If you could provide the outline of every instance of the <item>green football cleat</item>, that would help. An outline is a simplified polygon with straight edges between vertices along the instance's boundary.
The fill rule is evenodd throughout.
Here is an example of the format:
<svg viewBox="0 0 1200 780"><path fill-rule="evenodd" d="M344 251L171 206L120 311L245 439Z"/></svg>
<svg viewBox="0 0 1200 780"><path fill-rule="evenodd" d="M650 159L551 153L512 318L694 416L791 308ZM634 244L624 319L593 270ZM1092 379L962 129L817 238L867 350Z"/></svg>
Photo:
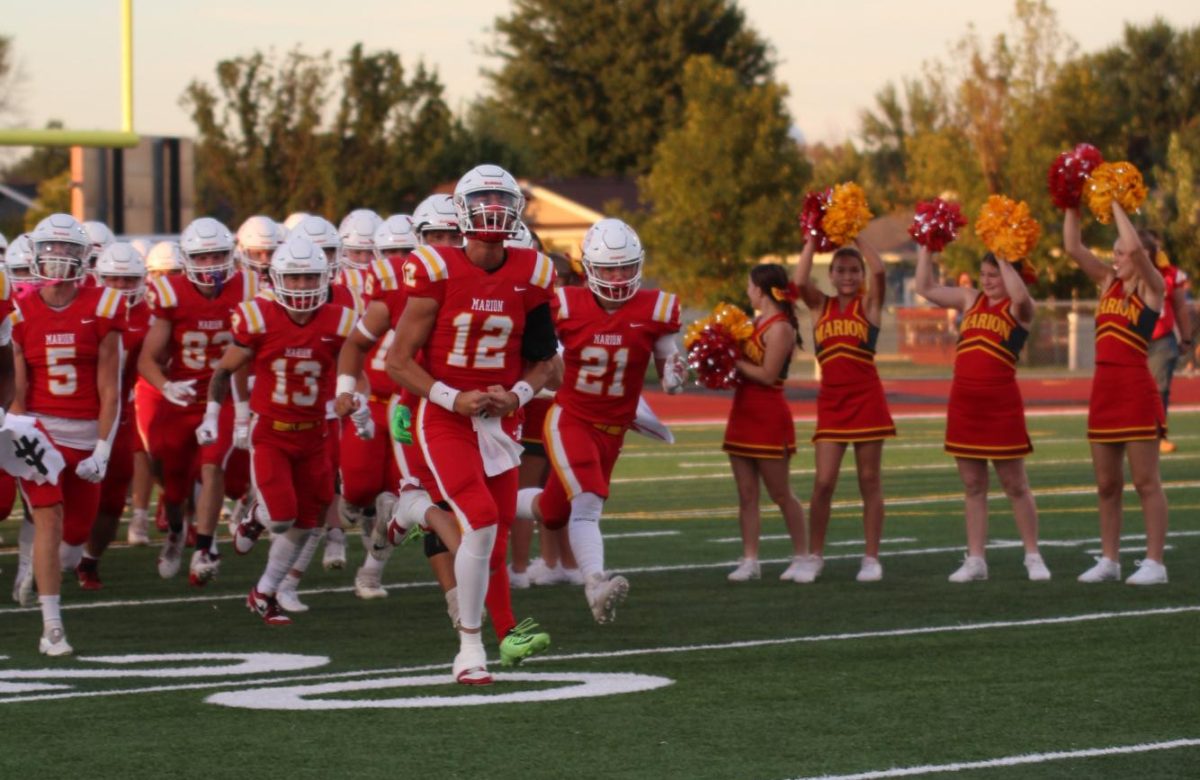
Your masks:
<svg viewBox="0 0 1200 780"><path fill-rule="evenodd" d="M550 646L550 635L543 632L535 632L539 625L530 618L526 619L509 631L500 644L501 665L507 667L519 665L525 659L546 649Z"/></svg>

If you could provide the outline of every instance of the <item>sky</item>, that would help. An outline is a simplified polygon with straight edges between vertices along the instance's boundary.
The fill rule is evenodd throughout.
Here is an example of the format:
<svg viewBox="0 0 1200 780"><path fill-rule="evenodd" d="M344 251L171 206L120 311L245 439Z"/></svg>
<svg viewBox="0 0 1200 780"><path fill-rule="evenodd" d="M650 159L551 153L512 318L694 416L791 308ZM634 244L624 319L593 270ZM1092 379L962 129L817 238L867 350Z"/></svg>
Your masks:
<svg viewBox="0 0 1200 780"><path fill-rule="evenodd" d="M438 71L452 108L459 111L489 86L479 71L497 65L484 51L495 41L492 22L511 7L506 0L461 0L444 4L427 0L134 0L134 130L144 134L190 135L195 131L178 98L194 78L212 82L217 61L272 48L281 53L297 46L310 53L328 50L337 58L360 40L368 50L389 48L399 52L405 65L421 60ZM776 77L790 88L789 107L798 130L810 141L839 142L855 136L860 112L872 105L874 94L890 80L919 75L923 62L942 59L972 24L985 41L1009 28L1014 3L998 0L740 0L750 24L773 45L779 64ZM40 127L55 117L72 129L120 129L120 0L3 0L18 12L0 15L0 34L11 36L23 78L17 94L18 115L4 118L4 126ZM1178 29L1200 24L1200 3L1195 0L1052 0L1062 28L1086 53L1119 41L1125 22L1143 24L1160 15Z"/></svg>

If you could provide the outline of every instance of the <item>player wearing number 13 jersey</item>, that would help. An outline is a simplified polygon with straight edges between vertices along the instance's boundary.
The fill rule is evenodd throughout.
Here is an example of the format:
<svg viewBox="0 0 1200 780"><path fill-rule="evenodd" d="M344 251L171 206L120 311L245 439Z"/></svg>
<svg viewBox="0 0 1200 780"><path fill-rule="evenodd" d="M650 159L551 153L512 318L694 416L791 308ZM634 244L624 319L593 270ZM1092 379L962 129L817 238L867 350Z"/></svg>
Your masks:
<svg viewBox="0 0 1200 780"><path fill-rule="evenodd" d="M627 430L634 421L646 371L652 356L668 393L681 389L682 369L673 337L680 328L680 308L675 294L639 289L644 256L638 235L618 219L603 219L590 228L583 242L583 262L588 285L557 290L555 328L563 348L564 377L544 424L543 440L553 471L535 504L535 511L550 529L567 525L571 546L585 580L585 595L597 623L611 622L630 585L623 576L607 577L599 524L612 473Z"/></svg>
<svg viewBox="0 0 1200 780"><path fill-rule="evenodd" d="M517 471L520 449L515 439L520 410L551 376L556 349L550 307L554 270L550 259L532 249L505 248L503 241L516 233L525 199L511 174L494 165L480 165L459 180L453 198L466 247L423 247L414 252L404 270L409 297L397 326L386 364L390 376L420 398L413 432L442 495L450 505L464 530L454 558L459 615L460 651L452 666L456 681L466 684L490 684L480 632L485 595L507 599L506 542L516 507Z"/></svg>
<svg viewBox="0 0 1200 780"><path fill-rule="evenodd" d="M328 302L330 267L321 249L303 235L294 235L273 253L270 271L274 294L241 304L232 317L233 344L227 348L213 376L209 391L211 402L220 404L228 397L231 375L250 364L254 381L249 404L254 415L250 433L252 474L258 501L254 516L239 524L237 543L240 551L261 532L261 526L269 526L274 534L265 572L248 596L248 607L270 624L287 624L291 620L280 611L274 595L334 497L333 467L327 449L326 403L332 399L338 352L356 322L355 310ZM219 409L210 404L202 428L215 432Z"/></svg>
<svg viewBox="0 0 1200 780"><path fill-rule="evenodd" d="M160 472L166 514L170 530L159 558L159 575L172 578L179 569L184 541L184 504L198 475L202 489L196 507L198 548L204 535L209 543L216 525L223 497L223 467L233 448L233 407L227 403L217 441L201 447L195 434L205 412L208 383L225 347L232 342L229 317L239 304L253 298L258 291L255 276L234 270L234 236L216 219L205 217L190 223L181 236L186 279L163 277L154 280L146 293L153 320L137 365L142 376L163 395L151 422L147 445L152 458Z"/></svg>

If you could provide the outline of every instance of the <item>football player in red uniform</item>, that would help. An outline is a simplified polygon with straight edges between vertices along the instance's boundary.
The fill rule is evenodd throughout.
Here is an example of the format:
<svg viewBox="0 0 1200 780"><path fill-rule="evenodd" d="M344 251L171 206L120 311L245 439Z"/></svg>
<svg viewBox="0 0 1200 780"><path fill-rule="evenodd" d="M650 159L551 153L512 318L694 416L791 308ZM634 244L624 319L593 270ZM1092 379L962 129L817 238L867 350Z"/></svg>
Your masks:
<svg viewBox="0 0 1200 780"><path fill-rule="evenodd" d="M330 267L321 249L300 233L290 237L273 255L270 272L274 294L241 304L233 320L233 343L227 348L211 379L208 405L198 434L203 441L214 441L218 436L222 402L228 397L233 373L251 365L254 381L250 404L255 416L250 435L255 489L257 493L255 519L274 533L266 568L246 600L251 611L273 626L292 622L277 604L276 591L303 548L304 542L320 524L333 497L333 473L325 439L329 435L325 420L327 402L332 399L337 355L357 319L354 309L329 303ZM239 537L236 542L241 549L245 540Z"/></svg>
<svg viewBox="0 0 1200 780"><path fill-rule="evenodd" d="M78 222L67 214L53 214L42 221L30 235L35 250L30 271L44 285L24 292L19 299L12 332L16 381L15 410L36 416L67 464L54 484L21 480L21 491L34 523L32 569L43 614L44 629L38 650L52 656L71 654L60 615L61 570L77 566L93 522L119 416L122 312L123 297L114 290L82 287L86 262L91 250L90 241ZM30 599L31 583L20 573L22 603Z"/></svg>
<svg viewBox="0 0 1200 780"><path fill-rule="evenodd" d="M199 586L216 575L220 563L212 544L224 496L224 466L234 447L234 427L248 424L249 409L244 401L225 409L219 439L206 445L199 445L195 431L203 419L208 383L225 347L232 342L230 316L239 303L252 299L258 290L256 277L234 269L234 236L216 219L202 217L190 223L181 236L186 279L163 277L154 280L147 293L153 319L137 365L142 376L161 393L164 403L159 404L149 429L149 449L161 476L169 530L158 560L159 575L168 579L178 572L186 536L184 509L198 472L201 488L196 507L196 551L192 557L189 580Z"/></svg>
<svg viewBox="0 0 1200 780"><path fill-rule="evenodd" d="M592 225L583 241L583 262L588 286L557 289L555 327L563 347L564 376L544 425L543 439L554 472L535 501L533 514L552 528L567 526L571 547L585 580L585 597L597 623L612 622L617 606L625 599L630 585L624 576L609 576L605 573L603 540L599 527L612 473L626 433L634 421L647 367L653 358L667 393L681 390L686 371L673 338L680 328L678 299L670 293L640 289L644 255L638 235L622 221L609 218Z"/></svg>
<svg viewBox="0 0 1200 780"><path fill-rule="evenodd" d="M415 251L404 281L410 290L387 361L388 373L401 385L420 397L413 431L442 496L449 502L463 530L455 561L461 647L453 665L454 679L463 684L490 684L480 632L485 595L492 589L507 602L506 535L514 517L520 447L516 440L520 408L532 398L550 376L557 347L550 307L554 271L550 260L536 251L503 247L518 226L525 199L512 176L498 166L484 165L467 172L456 185L454 201L466 243L465 249L423 247ZM491 614L497 634L522 633L529 627L497 625L502 616ZM549 644L546 634L533 634L541 647Z"/></svg>
<svg viewBox="0 0 1200 780"><path fill-rule="evenodd" d="M100 589L99 561L116 534L134 472L134 453L138 437L134 426L133 388L137 370L137 358L149 327L150 313L144 300L146 270L143 258L131 244L119 242L107 245L95 263L94 272L101 287L118 291L124 297L125 327L122 333L123 364L121 412L106 473L101 487L97 517L92 527L85 554L75 570L81 587L90 590Z"/></svg>
<svg viewBox="0 0 1200 780"><path fill-rule="evenodd" d="M270 261L273 253L284 240L284 236L276 222L269 217L260 214L247 218L238 229L236 236L236 259L243 271L254 274L258 278L261 288L269 287L269 273Z"/></svg>

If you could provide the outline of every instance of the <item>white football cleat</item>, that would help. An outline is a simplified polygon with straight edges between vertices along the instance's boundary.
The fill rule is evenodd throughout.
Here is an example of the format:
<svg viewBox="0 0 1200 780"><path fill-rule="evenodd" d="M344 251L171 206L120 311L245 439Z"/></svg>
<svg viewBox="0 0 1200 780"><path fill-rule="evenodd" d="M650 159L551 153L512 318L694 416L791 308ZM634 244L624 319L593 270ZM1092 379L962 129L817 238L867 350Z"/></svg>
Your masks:
<svg viewBox="0 0 1200 780"><path fill-rule="evenodd" d="M963 583L975 581L984 581L988 579L988 567L985 559L981 557L968 555L961 566L948 577L948 581L954 583Z"/></svg>
<svg viewBox="0 0 1200 780"><path fill-rule="evenodd" d="M157 562L157 567L160 577L164 579L173 578L178 572L181 566L182 553L186 539L186 529L181 529L178 533L169 532L163 543Z"/></svg>
<svg viewBox="0 0 1200 780"><path fill-rule="evenodd" d="M1077 577L1077 581L1084 583L1096 583L1108 581L1119 581L1121 577L1121 568L1119 562L1102 557L1097 557L1096 564Z"/></svg>
<svg viewBox="0 0 1200 780"><path fill-rule="evenodd" d="M1126 584L1133 585L1145 585L1168 584L1167 568L1161 563L1147 558L1136 563L1137 571L1125 580Z"/></svg>
<svg viewBox="0 0 1200 780"><path fill-rule="evenodd" d="M622 576L618 575L606 579L603 575L594 575L585 585L585 596L594 618L598 624L612 623L615 619L616 608L626 599L629 589L629 582Z"/></svg>
<svg viewBox="0 0 1200 780"><path fill-rule="evenodd" d="M299 599L295 583L292 583L285 579L278 589L275 595L278 604L280 608L289 613L300 613L308 611L310 608Z"/></svg>
<svg viewBox="0 0 1200 780"><path fill-rule="evenodd" d="M344 531L340 528L332 528L325 534L325 549L322 561L323 568L327 570L339 570L344 568L347 562Z"/></svg>
<svg viewBox="0 0 1200 780"><path fill-rule="evenodd" d="M382 587L380 574L376 571L366 571L364 567L357 570L354 582L354 592L357 598L365 600L384 598L388 596L388 592Z"/></svg>
<svg viewBox="0 0 1200 780"><path fill-rule="evenodd" d="M453 662L452 671L454 678L458 683L466 685L492 685L493 679L486 667L486 654L482 645L461 647Z"/></svg>
<svg viewBox="0 0 1200 780"><path fill-rule="evenodd" d="M221 559L219 555L215 556L206 550L195 550L191 558L189 569L189 584L200 588L215 578L219 571Z"/></svg>
<svg viewBox="0 0 1200 780"><path fill-rule="evenodd" d="M744 558L739 558L737 567L727 575L727 580L731 582L744 582L761 577L761 571L759 561L754 558Z"/></svg>
<svg viewBox="0 0 1200 780"><path fill-rule="evenodd" d="M44 632L39 641L39 652L44 655L55 657L70 656L73 652L72 646L67 642L64 629L60 627L55 627Z"/></svg>
<svg viewBox="0 0 1200 780"><path fill-rule="evenodd" d="M145 546L150 543L149 530L149 520L148 516L134 516L130 521L128 526L126 539L128 544L132 546Z"/></svg>
<svg viewBox="0 0 1200 780"><path fill-rule="evenodd" d="M527 572L516 572L510 564L508 567L508 576L511 589L528 589L530 586L530 578Z"/></svg>
<svg viewBox="0 0 1200 780"><path fill-rule="evenodd" d="M1051 574L1041 555L1037 553L1034 553L1025 555L1024 564L1030 581L1049 581L1051 578Z"/></svg>
<svg viewBox="0 0 1200 780"><path fill-rule="evenodd" d="M859 582L873 582L880 581L883 576L882 566L877 558L865 556L862 560L861 567L855 579Z"/></svg>

